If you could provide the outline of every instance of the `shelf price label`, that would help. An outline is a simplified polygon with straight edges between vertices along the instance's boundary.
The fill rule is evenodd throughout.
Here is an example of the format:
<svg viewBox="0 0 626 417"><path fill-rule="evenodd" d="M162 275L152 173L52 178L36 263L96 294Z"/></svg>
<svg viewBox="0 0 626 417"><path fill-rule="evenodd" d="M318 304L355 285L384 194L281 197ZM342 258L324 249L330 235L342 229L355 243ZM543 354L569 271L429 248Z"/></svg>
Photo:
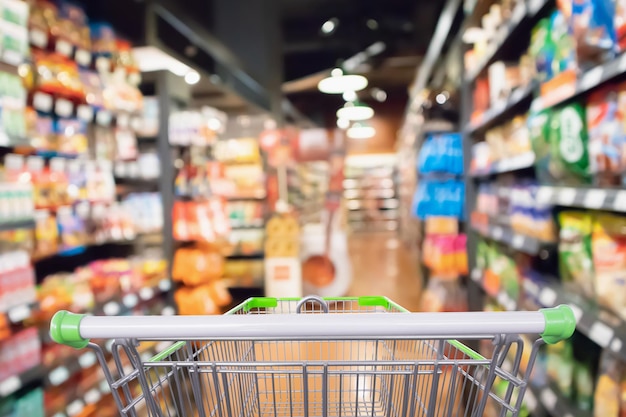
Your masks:
<svg viewBox="0 0 626 417"><path fill-rule="evenodd" d="M31 308L25 304L20 306L15 307L8 312L9 320L13 323L18 323L30 317L31 313Z"/></svg>
<svg viewBox="0 0 626 417"><path fill-rule="evenodd" d="M127 294L123 299L123 303L127 308L131 308L135 307L138 303L138 299L137 295L133 294Z"/></svg>
<svg viewBox="0 0 626 417"><path fill-rule="evenodd" d="M114 301L111 301L104 305L103 312L104 310L105 315L109 316L113 316L117 315L120 311L120 307L118 303Z"/></svg>
<svg viewBox="0 0 626 417"><path fill-rule="evenodd" d="M588 208L595 209L599 209L603 207L606 199L607 194L606 191L599 189L594 189L587 191L585 195L584 206Z"/></svg>
<svg viewBox="0 0 626 417"><path fill-rule="evenodd" d="M576 190L571 188L563 188L559 190L558 196L558 200L559 204L566 206L570 206L574 203L576 196Z"/></svg>
<svg viewBox="0 0 626 417"><path fill-rule="evenodd" d="M619 191L616 196L613 207L615 211L624 212L626 212L626 191Z"/></svg>
<svg viewBox="0 0 626 417"><path fill-rule="evenodd" d="M525 237L522 235L514 235L512 242L512 246L516 249L520 249L524 247L525 241Z"/></svg>
<svg viewBox="0 0 626 417"><path fill-rule="evenodd" d="M93 388L87 392L84 397L84 400L86 404L94 404L100 401L101 397L101 395L100 391L96 388Z"/></svg>
<svg viewBox="0 0 626 417"><path fill-rule="evenodd" d="M145 301L153 298L154 296L154 291L152 288L148 287L145 287L140 290L139 295L140 298Z"/></svg>
<svg viewBox="0 0 626 417"><path fill-rule="evenodd" d="M500 227L498 226L494 228L492 232L492 235L495 240L499 240L502 239L503 235L503 229Z"/></svg>
<svg viewBox="0 0 626 417"><path fill-rule="evenodd" d="M53 97L46 93L40 92L36 92L33 97L33 107L37 110L46 113L50 113L53 109Z"/></svg>
<svg viewBox="0 0 626 417"><path fill-rule="evenodd" d="M91 54L89 51L82 49L78 49L75 54L75 59L77 63L81 66L85 67L89 67L91 64L92 59Z"/></svg>
<svg viewBox="0 0 626 417"><path fill-rule="evenodd" d="M545 288L540 292L539 296L539 300L542 305L546 307L550 307L554 306L555 302L556 302L557 296L556 292L550 288Z"/></svg>
<svg viewBox="0 0 626 417"><path fill-rule="evenodd" d="M547 388L541 392L541 400L547 409L554 412L557 401L557 396L551 389Z"/></svg>
<svg viewBox="0 0 626 417"><path fill-rule="evenodd" d="M613 352L617 353L621 352L623 345L622 339L616 338L611 342L610 347L610 348Z"/></svg>
<svg viewBox="0 0 626 417"><path fill-rule="evenodd" d="M601 82L604 70L603 66L596 66L596 67L586 72L583 76L581 80L581 88L584 90L588 90L596 86Z"/></svg>
<svg viewBox="0 0 626 417"><path fill-rule="evenodd" d="M74 107L72 102L66 99L58 98L55 103L55 112L57 116L66 118L71 117L73 113Z"/></svg>
<svg viewBox="0 0 626 417"><path fill-rule="evenodd" d="M96 355L92 352L87 352L79 357L78 361L82 369L86 369L91 367L92 366L96 363Z"/></svg>
<svg viewBox="0 0 626 417"><path fill-rule="evenodd" d="M66 411L67 415L70 417L77 415L83 411L85 405L82 400L75 400L67 406Z"/></svg>
<svg viewBox="0 0 626 417"><path fill-rule="evenodd" d="M55 50L58 53L67 57L70 57L73 51L73 47L72 44L67 41L60 39L56 41Z"/></svg>
<svg viewBox="0 0 626 417"><path fill-rule="evenodd" d="M159 289L164 292L166 292L170 290L171 288L171 281L168 279L164 279L159 282Z"/></svg>
<svg viewBox="0 0 626 417"><path fill-rule="evenodd" d="M93 120L94 115L94 111L92 107L88 105L82 105L78 106L77 111L78 118L88 123L92 122Z"/></svg>
<svg viewBox="0 0 626 417"><path fill-rule="evenodd" d="M70 376L69 370L64 366L60 366L52 370L48 375L48 379L53 386L58 386L67 381Z"/></svg>
<svg viewBox="0 0 626 417"><path fill-rule="evenodd" d="M589 333L589 338L595 342L600 346L604 348L608 347L609 344L614 335L613 329L607 325L599 321L595 321L591 327Z"/></svg>
<svg viewBox="0 0 626 417"><path fill-rule="evenodd" d="M12 376L1 382L0 383L0 396L7 397L21 388L21 379L17 376Z"/></svg>

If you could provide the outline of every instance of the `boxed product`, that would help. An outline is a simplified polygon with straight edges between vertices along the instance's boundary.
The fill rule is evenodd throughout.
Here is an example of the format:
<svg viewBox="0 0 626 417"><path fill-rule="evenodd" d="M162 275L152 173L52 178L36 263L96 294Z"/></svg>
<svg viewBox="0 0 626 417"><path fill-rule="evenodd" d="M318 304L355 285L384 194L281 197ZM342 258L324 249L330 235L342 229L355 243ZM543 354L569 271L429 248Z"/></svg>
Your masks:
<svg viewBox="0 0 626 417"><path fill-rule="evenodd" d="M626 319L626 217L603 213L596 215L593 227L592 244L593 261L595 273L595 288L599 303L611 309L621 317Z"/></svg>

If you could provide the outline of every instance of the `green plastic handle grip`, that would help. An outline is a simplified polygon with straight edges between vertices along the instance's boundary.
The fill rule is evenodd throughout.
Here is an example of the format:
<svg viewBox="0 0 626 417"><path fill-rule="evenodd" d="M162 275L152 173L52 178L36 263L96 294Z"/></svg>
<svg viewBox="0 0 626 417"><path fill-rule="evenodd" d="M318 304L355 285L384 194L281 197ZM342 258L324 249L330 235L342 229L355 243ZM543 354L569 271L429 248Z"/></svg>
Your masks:
<svg viewBox="0 0 626 417"><path fill-rule="evenodd" d="M82 320L86 315L84 314L76 314L63 310L56 313L51 320L50 327L50 335L56 343L63 344L78 349L86 348L90 340L80 337L80 324Z"/></svg>
<svg viewBox="0 0 626 417"><path fill-rule="evenodd" d="M543 313L545 319L545 330L541 335L544 341L549 344L554 344L571 337L575 331L576 325L576 318L572 309L567 305L560 305L553 308L547 308L539 310Z"/></svg>

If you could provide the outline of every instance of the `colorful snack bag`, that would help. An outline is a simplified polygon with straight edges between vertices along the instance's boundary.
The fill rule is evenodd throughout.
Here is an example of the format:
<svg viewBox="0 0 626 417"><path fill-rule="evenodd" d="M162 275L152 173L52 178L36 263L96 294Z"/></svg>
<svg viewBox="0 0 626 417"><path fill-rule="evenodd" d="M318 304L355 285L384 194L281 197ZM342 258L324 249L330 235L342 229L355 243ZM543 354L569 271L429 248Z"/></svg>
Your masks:
<svg viewBox="0 0 626 417"><path fill-rule="evenodd" d="M575 283L582 291L586 295L590 297L594 297L594 280L593 261L591 251L591 243L592 221L591 215L585 212L573 211L564 211L559 214L560 231L559 242L559 270L563 281Z"/></svg>
<svg viewBox="0 0 626 417"><path fill-rule="evenodd" d="M626 217L609 214L598 214L594 223L592 238L592 250L596 281L595 284L596 292L599 303L611 309L621 317L626 319Z"/></svg>
<svg viewBox="0 0 626 417"><path fill-rule="evenodd" d="M584 69L591 65L602 63L613 56L616 43L616 34L613 21L615 10L614 0L570 0L561 2L560 7L566 15L571 12L570 24L576 44L576 52L579 68Z"/></svg>
<svg viewBox="0 0 626 417"><path fill-rule="evenodd" d="M584 107L578 103L572 103L555 112L551 119L550 128L550 146L551 152L549 167L551 175L562 184L571 184L575 185L586 184L590 183L588 149L588 140Z"/></svg>
<svg viewBox="0 0 626 417"><path fill-rule="evenodd" d="M622 160L622 146L623 138L621 122L621 116L618 105L618 93L614 87L610 86L608 88L597 91L589 97L586 114L589 138L588 148L589 148L590 171L599 186L616 185L620 183L620 176L623 171Z"/></svg>

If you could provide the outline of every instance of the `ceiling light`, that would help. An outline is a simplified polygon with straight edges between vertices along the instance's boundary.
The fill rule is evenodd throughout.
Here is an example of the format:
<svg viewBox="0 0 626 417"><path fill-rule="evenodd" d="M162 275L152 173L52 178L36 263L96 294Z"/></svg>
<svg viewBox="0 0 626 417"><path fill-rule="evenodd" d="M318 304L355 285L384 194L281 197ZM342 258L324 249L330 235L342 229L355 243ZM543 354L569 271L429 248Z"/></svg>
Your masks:
<svg viewBox="0 0 626 417"><path fill-rule="evenodd" d="M186 73L184 78L186 83L190 85L194 85L198 83L200 80L200 76L198 72L192 70Z"/></svg>
<svg viewBox="0 0 626 417"><path fill-rule="evenodd" d="M377 30L379 26L377 21L374 19L368 19L366 23L367 27L372 30Z"/></svg>
<svg viewBox="0 0 626 417"><path fill-rule="evenodd" d="M448 99L444 93L439 93L435 98L436 102L441 105L442 105L446 103Z"/></svg>
<svg viewBox="0 0 626 417"><path fill-rule="evenodd" d="M324 23L321 28L321 32L326 35L330 35L331 34L335 31L337 27L339 22L337 18L332 18L324 22Z"/></svg>
<svg viewBox="0 0 626 417"><path fill-rule="evenodd" d="M375 128L365 125L360 124L356 124L348 129L346 133L349 138L354 139L368 139L374 136L376 132Z"/></svg>
<svg viewBox="0 0 626 417"><path fill-rule="evenodd" d="M346 129L350 127L350 122L348 119L338 118L337 121L337 127L341 129Z"/></svg>
<svg viewBox="0 0 626 417"><path fill-rule="evenodd" d="M342 97L345 101L349 102L350 101L354 101L357 99L357 95L355 91L347 91L343 93Z"/></svg>
<svg viewBox="0 0 626 417"><path fill-rule="evenodd" d="M331 94L342 94L347 91L354 91L354 92L362 90L368 86L368 79L359 75L345 75L340 69L336 69L331 72L331 76L321 80L318 84L318 88L322 93Z"/></svg>
<svg viewBox="0 0 626 417"><path fill-rule="evenodd" d="M374 110L370 107L364 104L350 102L345 104L344 107L340 108L337 112L337 117L342 119L346 119L352 121L360 121L369 119L374 116Z"/></svg>
<svg viewBox="0 0 626 417"><path fill-rule="evenodd" d="M374 89L372 89L371 94L374 99L380 102L385 102L387 98L387 94L384 90L376 88Z"/></svg>

